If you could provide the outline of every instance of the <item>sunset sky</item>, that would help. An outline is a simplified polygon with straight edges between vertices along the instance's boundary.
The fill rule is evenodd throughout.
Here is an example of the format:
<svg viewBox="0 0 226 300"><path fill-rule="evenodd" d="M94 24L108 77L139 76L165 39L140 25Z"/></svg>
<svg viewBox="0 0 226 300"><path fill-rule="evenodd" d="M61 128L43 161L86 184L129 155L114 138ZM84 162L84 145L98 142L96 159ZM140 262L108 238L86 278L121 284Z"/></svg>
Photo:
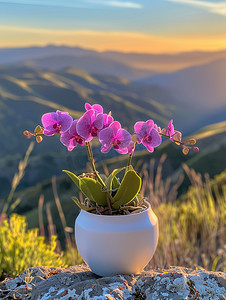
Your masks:
<svg viewBox="0 0 226 300"><path fill-rule="evenodd" d="M226 1L188 0L119 0L112 1L108 0L8 0L4 1L0 0L0 47L19 47L51 44L77 46L95 49L100 51L113 50L126 52L169 53L196 50L203 50L210 51L226 49Z"/></svg>

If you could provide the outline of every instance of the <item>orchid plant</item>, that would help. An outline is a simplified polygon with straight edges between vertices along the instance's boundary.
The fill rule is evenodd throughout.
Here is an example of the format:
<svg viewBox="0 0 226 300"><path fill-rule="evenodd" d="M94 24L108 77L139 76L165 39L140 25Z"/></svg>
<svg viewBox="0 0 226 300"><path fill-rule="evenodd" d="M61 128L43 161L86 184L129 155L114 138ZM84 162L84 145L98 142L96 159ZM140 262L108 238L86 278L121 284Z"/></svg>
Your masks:
<svg viewBox="0 0 226 300"><path fill-rule="evenodd" d="M114 120L110 113L105 114L101 105L95 104L92 106L86 102L85 107L86 111L80 119L75 120L66 112L57 111L44 114L41 120L43 126L38 125L32 133L26 130L23 134L28 138L35 136L38 143L42 142L43 136L51 136L56 134L60 135L60 140L63 145L67 147L68 151L71 151L79 145L86 147L89 159L92 169L92 173L84 173L78 176L70 171L63 170L71 179L85 196L86 200L82 202L75 197L72 198L77 205L82 209L93 213L106 214L122 214L135 213L145 209L140 192L142 181L140 176L133 168L131 163L133 154L137 144L143 144L150 153L162 143L162 137L168 138L174 143L181 146L184 154L188 154L189 150L199 151L198 147L194 146L196 142L194 138L182 143L182 134L174 129L173 120L170 121L167 128L162 129L151 120L137 122L134 126L134 131L132 135L126 130L122 128L120 123ZM108 153L111 148L121 154L128 154L128 162L126 167L122 168L116 169L107 177L96 170L91 145L91 141L95 138L99 139L102 153ZM124 175L121 181L117 178L118 173L124 171Z"/></svg>

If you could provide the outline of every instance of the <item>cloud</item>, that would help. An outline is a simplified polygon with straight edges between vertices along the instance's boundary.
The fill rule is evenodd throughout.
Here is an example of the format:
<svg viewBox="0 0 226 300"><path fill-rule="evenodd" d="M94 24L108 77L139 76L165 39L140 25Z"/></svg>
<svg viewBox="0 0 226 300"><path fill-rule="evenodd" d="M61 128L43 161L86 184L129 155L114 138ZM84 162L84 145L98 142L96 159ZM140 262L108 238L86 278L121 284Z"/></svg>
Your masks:
<svg viewBox="0 0 226 300"><path fill-rule="evenodd" d="M93 0L87 1L91 3L92 3L105 5L115 7L130 8L134 8L139 9L143 7L141 4L138 4L133 2L117 1L98 0Z"/></svg>
<svg viewBox="0 0 226 300"><path fill-rule="evenodd" d="M179 3L184 4L186 4L199 7L212 13L218 14L223 16L226 17L226 2L210 2L194 0L168 0L166 1Z"/></svg>
<svg viewBox="0 0 226 300"><path fill-rule="evenodd" d="M77 1L79 0L73 1L69 0L62 2L61 1L57 2L52 0L44 0L46 1L40 0L0 0L0 4L2 3L7 4L11 3L12 4L19 4L34 5L49 6L72 7L72 8L83 7L85 8L93 4L94 5L98 4L101 5L115 7L124 8L128 8L139 9L143 7L142 5L134 2L124 1L94 0L89 0Z"/></svg>
<svg viewBox="0 0 226 300"><path fill-rule="evenodd" d="M144 34L135 32L104 31L78 30L58 30L38 28L6 26L0 26L1 37L0 42L0 47L23 47L35 45L44 46L49 44L60 45L77 46L89 49L94 49L98 51L115 51L126 52L149 53L172 53L188 51L216 51L222 49L226 49L226 37L221 35L215 35L206 37L200 36L165 36Z"/></svg>

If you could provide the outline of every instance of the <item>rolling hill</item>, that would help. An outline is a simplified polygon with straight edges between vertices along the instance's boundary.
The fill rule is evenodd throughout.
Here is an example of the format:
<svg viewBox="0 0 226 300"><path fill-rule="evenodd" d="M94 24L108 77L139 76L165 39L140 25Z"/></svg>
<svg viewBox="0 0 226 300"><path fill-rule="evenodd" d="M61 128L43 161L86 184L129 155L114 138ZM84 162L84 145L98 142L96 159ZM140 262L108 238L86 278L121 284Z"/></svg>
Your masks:
<svg viewBox="0 0 226 300"><path fill-rule="evenodd" d="M76 47L56 46L50 45L45 47L13 48L0 49L0 65L20 65L31 66L39 68L52 68L58 70L62 68L74 67L98 74L111 75L122 77L132 80L138 79L143 77L160 73L169 73L193 66L205 64L215 60L224 59L226 58L226 51L210 52L190 52L171 54L146 54L111 52L98 52L91 50Z"/></svg>
<svg viewBox="0 0 226 300"><path fill-rule="evenodd" d="M158 86L165 89L176 98L184 103L185 101L197 106L203 110L206 110L212 108L216 109L216 107L221 108L226 108L226 87L225 83L226 73L226 58L221 60L217 60L200 66L195 66L188 68L169 74L162 74L149 77L138 80L138 82L147 85L151 85Z"/></svg>

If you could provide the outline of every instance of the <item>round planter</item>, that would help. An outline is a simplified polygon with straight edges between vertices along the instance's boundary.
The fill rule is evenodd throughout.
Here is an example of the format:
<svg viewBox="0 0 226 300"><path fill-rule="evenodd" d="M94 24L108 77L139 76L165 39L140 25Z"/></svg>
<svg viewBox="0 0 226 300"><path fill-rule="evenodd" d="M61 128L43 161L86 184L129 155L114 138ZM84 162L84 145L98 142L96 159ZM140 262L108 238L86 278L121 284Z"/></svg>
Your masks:
<svg viewBox="0 0 226 300"><path fill-rule="evenodd" d="M82 258L89 266L93 273L102 276L112 276L118 274L136 274L141 272L151 259L156 249L158 238L158 221L157 217L152 210L150 204L147 202L147 209L142 212L129 215L116 215L112 216L108 215L97 215L81 210L75 222L75 237L78 250Z"/></svg>

